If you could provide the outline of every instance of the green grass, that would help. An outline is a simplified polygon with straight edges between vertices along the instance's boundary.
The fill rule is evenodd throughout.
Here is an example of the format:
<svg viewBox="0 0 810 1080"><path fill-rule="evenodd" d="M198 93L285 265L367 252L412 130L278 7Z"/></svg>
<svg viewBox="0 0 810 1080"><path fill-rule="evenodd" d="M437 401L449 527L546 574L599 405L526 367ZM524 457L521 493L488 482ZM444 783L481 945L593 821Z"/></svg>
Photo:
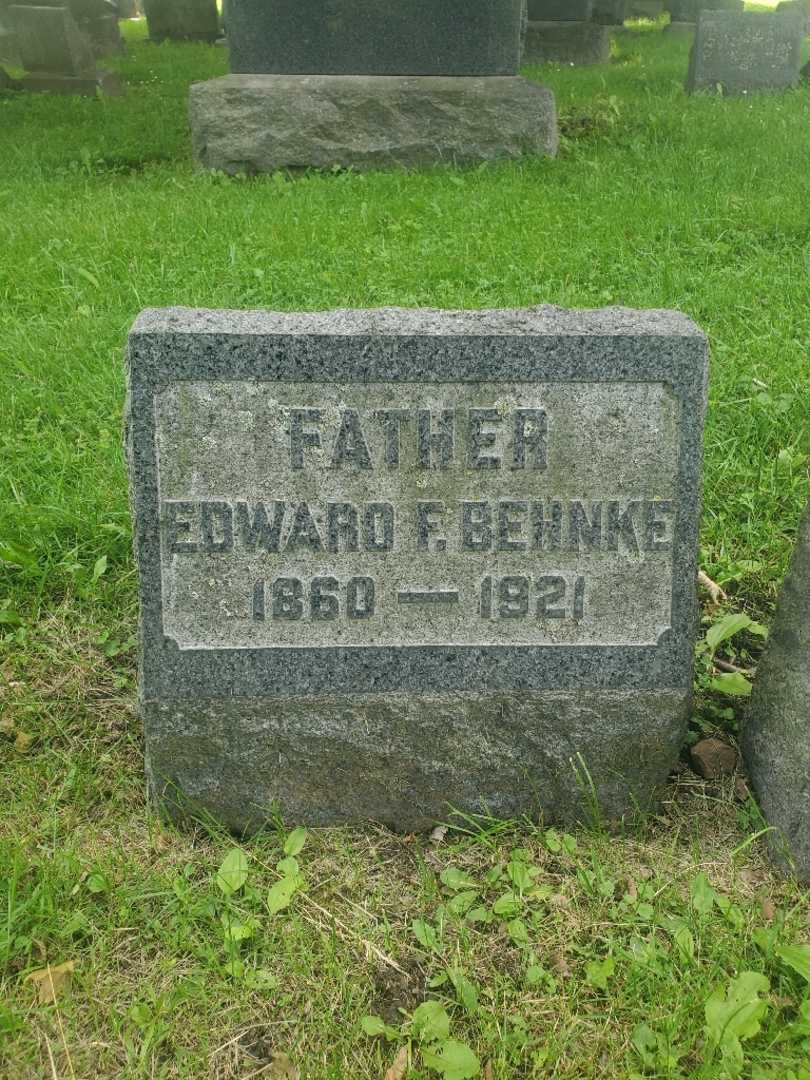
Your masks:
<svg viewBox="0 0 810 1080"><path fill-rule="evenodd" d="M706 441L703 565L751 615L768 620L810 482L810 88L737 100L683 95L688 43L645 27L620 35L612 65L581 71L551 67L528 72L557 93L565 136L560 158L470 169L232 180L193 172L185 116L187 85L225 71L223 50L205 46L148 46L133 23L122 99L88 101L0 93L0 496L1 755L0 878L7 888L0 944L0 1074L11 1076L271 1077L272 1054L284 1052L306 1077L379 1077L411 1039L414 1077L428 1075L409 1016L424 998L445 998L453 1036L472 1046L493 1077L735 1076L705 1030L707 998L745 970L769 979L761 1030L744 1041L743 1077L806 1077L810 1048L796 1018L808 985L774 950L774 943L810 940L807 895L769 870L752 836L758 827L753 811L730 790L681 777L660 815L620 834L581 832L576 850L553 851L537 823L490 824L474 836L451 831L441 844L361 828L314 833L299 857L307 883L286 911L270 916L265 902L282 849L277 832L251 843L248 883L230 898L216 886L216 870L231 842L214 834L184 835L162 828L145 805L140 735L134 713L135 583L120 432L124 336L140 308L173 304L301 310L386 304L473 307L528 305L676 307L692 315L711 338L712 382ZM490 923L469 923L439 877L448 866L465 868L487 913L508 884L482 880L518 847L541 892ZM40 1006L26 973L75 961L71 990ZM699 727L735 722L703 680ZM361 1032L360 1017L371 1012L402 1029L390 1043ZM445 976L449 968L475 983L479 1006L471 1011ZM226 942L222 916L256 927L239 948Z"/></svg>

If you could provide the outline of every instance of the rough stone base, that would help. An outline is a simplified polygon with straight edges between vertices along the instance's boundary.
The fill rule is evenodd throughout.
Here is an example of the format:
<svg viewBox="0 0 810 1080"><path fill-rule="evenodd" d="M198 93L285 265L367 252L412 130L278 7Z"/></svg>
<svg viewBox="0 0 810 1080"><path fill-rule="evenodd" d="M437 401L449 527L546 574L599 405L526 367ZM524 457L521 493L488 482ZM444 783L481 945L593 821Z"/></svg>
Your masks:
<svg viewBox="0 0 810 1080"><path fill-rule="evenodd" d="M502 817L542 813L548 821L570 822L619 817L652 806L683 743L691 696L683 691L594 691L432 695L394 694L267 699L217 699L208 703L142 702L147 744L147 767L152 791L170 816L211 815L237 832L256 831L275 810L291 823L318 825L374 820L398 830L422 830L447 817L453 809Z"/></svg>
<svg viewBox="0 0 810 1080"><path fill-rule="evenodd" d="M118 96L121 92L120 77L115 73L100 70L95 75L91 73L85 76L72 76L43 73L33 73L18 80L14 80L13 88L19 90L93 96L100 92L110 96Z"/></svg>
<svg viewBox="0 0 810 1080"><path fill-rule="evenodd" d="M610 59L610 28L606 25L593 23L555 22L529 22L527 28L523 64L536 64L550 62L570 63L579 66L604 63Z"/></svg>
<svg viewBox="0 0 810 1080"><path fill-rule="evenodd" d="M558 142L555 105L551 91L518 77L418 77L394 76L232 75L191 86L189 108L194 155L201 167L232 173L260 173L286 169L349 167L362 170L395 166L416 167L442 162L463 164L532 154L555 155Z"/></svg>

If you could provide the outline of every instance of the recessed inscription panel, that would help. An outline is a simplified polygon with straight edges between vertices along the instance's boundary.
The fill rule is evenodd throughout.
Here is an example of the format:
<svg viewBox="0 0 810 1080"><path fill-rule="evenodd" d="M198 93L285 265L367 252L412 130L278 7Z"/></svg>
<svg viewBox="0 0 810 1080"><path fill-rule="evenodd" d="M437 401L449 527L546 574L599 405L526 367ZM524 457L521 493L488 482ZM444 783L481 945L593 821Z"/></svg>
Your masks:
<svg viewBox="0 0 810 1080"><path fill-rule="evenodd" d="M155 401L161 533L161 567L164 633L182 649L440 645L655 645L671 623L673 538L677 527L678 401L663 383L271 383L182 382L162 392Z"/></svg>

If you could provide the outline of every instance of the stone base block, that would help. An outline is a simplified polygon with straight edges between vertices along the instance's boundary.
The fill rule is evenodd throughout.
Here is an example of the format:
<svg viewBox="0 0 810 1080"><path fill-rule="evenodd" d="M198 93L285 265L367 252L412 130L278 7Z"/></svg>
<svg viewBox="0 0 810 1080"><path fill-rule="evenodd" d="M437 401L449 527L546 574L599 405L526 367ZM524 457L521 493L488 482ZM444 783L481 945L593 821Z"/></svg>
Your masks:
<svg viewBox="0 0 810 1080"><path fill-rule="evenodd" d="M400 831L426 830L456 809L508 818L528 814L563 823L618 818L653 806L683 743L690 709L690 692L585 690L479 694L466 692L426 695L403 693L251 699L140 702L147 740L147 767L152 793L172 818L211 815L237 833L256 831L277 811L290 823L318 826L372 819Z"/></svg>
<svg viewBox="0 0 810 1080"><path fill-rule="evenodd" d="M523 64L536 64L548 62L562 62L580 66L607 62L610 58L610 30L608 26L594 23L552 22L528 22L523 59Z"/></svg>
<svg viewBox="0 0 810 1080"><path fill-rule="evenodd" d="M82 76L71 76L46 73L32 73L14 82L14 88L19 90L93 96L100 92L110 96L118 96L121 92L121 83L118 74L106 71L99 71Z"/></svg>
<svg viewBox="0 0 810 1080"><path fill-rule="evenodd" d="M189 108L194 155L200 166L233 174L340 167L364 170L396 166L417 167L443 162L462 164L534 154L555 155L558 143L555 103L551 91L518 77L447 77L273 75L232 75L191 86Z"/></svg>

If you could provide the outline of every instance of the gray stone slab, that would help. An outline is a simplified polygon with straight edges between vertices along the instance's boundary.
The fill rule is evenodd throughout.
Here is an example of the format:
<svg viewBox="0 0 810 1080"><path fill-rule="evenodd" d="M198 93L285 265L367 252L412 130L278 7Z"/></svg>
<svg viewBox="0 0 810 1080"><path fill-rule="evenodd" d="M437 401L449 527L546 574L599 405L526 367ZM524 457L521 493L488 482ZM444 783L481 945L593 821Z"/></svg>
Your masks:
<svg viewBox="0 0 810 1080"><path fill-rule="evenodd" d="M8 15L12 29L16 36L23 67L29 72L78 77L94 77L95 61L89 40L79 29L75 20L67 8L26 5L13 5L8 8Z"/></svg>
<svg viewBox="0 0 810 1080"><path fill-rule="evenodd" d="M691 52L686 87L688 91L721 88L724 93L733 94L766 89L782 89L798 84L801 59L802 28L797 14L747 12L741 13L700 11L695 39Z"/></svg>
<svg viewBox="0 0 810 1080"><path fill-rule="evenodd" d="M562 22L566 21L579 22L587 22L592 16L594 5L594 0L528 0L528 21Z"/></svg>
<svg viewBox="0 0 810 1080"><path fill-rule="evenodd" d="M129 334L127 440L141 601L139 691L151 788L170 813L208 812L237 830L257 828L274 808L290 820L320 824L372 818L399 829L423 828L456 808L507 815L541 812L564 822L588 817L595 802L612 817L652 804L682 743L690 708L703 418L706 395L706 340L690 320L673 312L537 310L491 312L347 311L306 315L172 310L143 312Z"/></svg>
<svg viewBox="0 0 810 1080"><path fill-rule="evenodd" d="M768 835L771 851L781 865L796 872L803 880L810 881L810 683L810 509L809 505L801 520L797 544L790 569L781 591L776 614L765 654L759 666L742 739L742 748L756 796L768 822L776 831Z"/></svg>
<svg viewBox="0 0 810 1080"><path fill-rule="evenodd" d="M519 61L519 34L522 0L403 0L382 4L377 0L313 0L229 0L227 21L232 73L292 74L469 76L516 75Z"/></svg>
<svg viewBox="0 0 810 1080"><path fill-rule="evenodd" d="M531 22L527 25L523 58L523 63L529 65L550 62L566 63L581 66L604 63L610 59L610 27L599 23L549 22Z"/></svg>
<svg viewBox="0 0 810 1080"><path fill-rule="evenodd" d="M213 42L220 36L219 16L215 0L143 0L143 8L148 24L150 40L159 43L165 40L184 41L202 41Z"/></svg>
<svg viewBox="0 0 810 1080"><path fill-rule="evenodd" d="M529 154L556 154L558 140L554 99L549 90L518 77L463 78L457 77L311 76L233 75L191 86L189 113L195 159L202 167L232 173L253 173L338 167L361 169L424 166L443 162L461 164L520 157Z"/></svg>

